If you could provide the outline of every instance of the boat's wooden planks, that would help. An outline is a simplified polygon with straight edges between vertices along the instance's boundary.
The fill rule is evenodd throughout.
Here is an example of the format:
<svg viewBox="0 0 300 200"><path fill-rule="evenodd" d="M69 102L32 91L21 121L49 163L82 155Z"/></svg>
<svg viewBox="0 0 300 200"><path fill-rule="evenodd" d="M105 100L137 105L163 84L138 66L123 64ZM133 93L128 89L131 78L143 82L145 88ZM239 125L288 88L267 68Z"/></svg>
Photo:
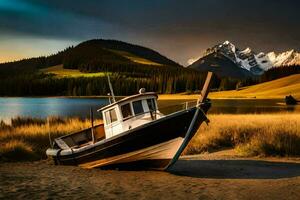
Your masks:
<svg viewBox="0 0 300 200"><path fill-rule="evenodd" d="M92 168L99 167L107 165L123 163L128 163L143 160L158 160L167 159L171 160L177 151L179 147L182 143L183 142L183 138L179 137L170 141L146 148L132 152L112 157L99 160L85 163L79 165L80 167L89 169ZM161 166L162 170L165 166ZM165 167L166 167L168 163L167 163Z"/></svg>

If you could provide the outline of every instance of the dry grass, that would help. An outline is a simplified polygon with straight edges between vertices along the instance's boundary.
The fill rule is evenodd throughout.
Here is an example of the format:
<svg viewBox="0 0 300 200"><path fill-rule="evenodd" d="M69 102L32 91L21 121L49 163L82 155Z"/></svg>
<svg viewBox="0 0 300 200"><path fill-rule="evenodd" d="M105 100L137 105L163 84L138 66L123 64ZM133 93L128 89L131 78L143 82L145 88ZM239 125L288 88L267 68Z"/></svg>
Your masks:
<svg viewBox="0 0 300 200"><path fill-rule="evenodd" d="M300 74L296 74L290 76L263 83L247 87L237 91L236 90L216 92L210 92L208 97L212 99L233 99L231 98L238 99L255 99L253 98L262 99L282 99L286 96L290 94L294 96L298 99L300 99ZM163 94L159 95L159 100L191 100L199 98L199 93L192 94L182 93L176 94Z"/></svg>
<svg viewBox="0 0 300 200"><path fill-rule="evenodd" d="M32 159L41 159L46 157L45 153L46 149L50 146L49 141L49 132L52 138L52 139L72 132L84 129L90 127L90 122L87 120L81 120L76 118L68 119L64 119L51 117L47 120L33 119L29 120L28 118L24 119L20 118L17 120L11 120L15 122L14 126L2 126L2 129L0 129L0 160L22 160L22 156L16 156L20 154L11 153L16 150L23 149L24 154L31 155ZM96 124L101 122L100 121L96 121ZM24 123L25 120L28 123Z"/></svg>
<svg viewBox="0 0 300 200"><path fill-rule="evenodd" d="M214 92L210 93L209 97L212 98L259 98L263 99L270 98L283 98L288 95L292 94L294 96L298 98L300 98L300 74L296 74L290 76L263 83L247 87L238 91L234 90L230 91Z"/></svg>
<svg viewBox="0 0 300 200"><path fill-rule="evenodd" d="M202 125L198 132L189 145L184 153L187 154L194 154L213 151L227 147L235 148L236 152L244 156L267 156L271 155L290 156L300 156L300 114L271 114L227 115L209 115L211 122L208 126ZM38 119L25 119L19 118L14 120L15 122L14 126L8 125L2 122L0 128L0 160L9 161L36 160L46 158L45 152L49 145L49 132L52 138L55 138L68 133L86 128L90 126L90 122L77 119L64 119L52 117L45 121ZM95 122L100 124L100 121Z"/></svg>
<svg viewBox="0 0 300 200"><path fill-rule="evenodd" d="M12 140L6 143L2 144L1 143L0 153L0 157L2 161L24 161L33 160L37 159L37 155L33 152L32 147L24 142L19 140Z"/></svg>
<svg viewBox="0 0 300 200"><path fill-rule="evenodd" d="M211 122L208 126L202 125L198 132L189 145L184 154L194 154L213 151L226 147L233 147L240 155L247 156L258 156L256 155L265 156L271 155L290 156L300 156L300 114L259 114L257 115L254 114L250 115L213 115L209 116Z"/></svg>
<svg viewBox="0 0 300 200"><path fill-rule="evenodd" d="M199 98L199 94L189 94L183 93L180 93L176 94L159 94L159 100L195 100Z"/></svg>

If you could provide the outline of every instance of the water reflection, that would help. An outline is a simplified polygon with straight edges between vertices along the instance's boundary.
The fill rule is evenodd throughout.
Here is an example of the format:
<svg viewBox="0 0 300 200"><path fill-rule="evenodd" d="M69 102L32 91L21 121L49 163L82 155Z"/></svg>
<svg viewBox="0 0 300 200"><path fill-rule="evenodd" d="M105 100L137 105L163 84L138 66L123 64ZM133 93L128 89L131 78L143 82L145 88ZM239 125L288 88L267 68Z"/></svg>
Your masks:
<svg viewBox="0 0 300 200"><path fill-rule="evenodd" d="M95 111L104 105L108 104L108 99L104 98L0 98L0 120L7 120L17 116L27 116L44 118L48 116L57 116L78 117L85 118L89 117L89 111L91 107L94 111L96 119L102 117ZM212 107L209 112L212 114L228 114L226 113L235 114L260 113L296 112L300 112L300 106L286 106L283 100L269 100L253 99L249 100L243 99L242 100L232 99L221 100L212 100ZM187 100L162 100L158 102L159 107L163 107L177 105L186 101Z"/></svg>
<svg viewBox="0 0 300 200"><path fill-rule="evenodd" d="M78 117L85 118L89 117L90 108L92 108L95 114L96 119L102 117L95 111L102 106L108 104L108 100L103 98L0 98L0 120L4 120L6 121L14 117L19 116L29 116L34 117L45 118L48 116L57 116Z"/></svg>
<svg viewBox="0 0 300 200"><path fill-rule="evenodd" d="M284 100L276 99L220 99L215 99L213 100L212 101L212 106L210 110L209 109L209 113L214 114L252 114L256 113L258 114L263 113L267 113L290 112L300 112L300 105L292 106L286 106ZM159 102L159 106L163 107L175 105L179 103L183 103L186 101L184 100L165 100Z"/></svg>

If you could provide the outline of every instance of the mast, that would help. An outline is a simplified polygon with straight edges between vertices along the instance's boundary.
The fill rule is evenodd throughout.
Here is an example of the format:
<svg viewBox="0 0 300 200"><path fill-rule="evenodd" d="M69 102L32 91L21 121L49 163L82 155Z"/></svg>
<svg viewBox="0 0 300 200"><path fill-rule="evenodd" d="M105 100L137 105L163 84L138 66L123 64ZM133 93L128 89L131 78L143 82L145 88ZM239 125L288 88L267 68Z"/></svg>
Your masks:
<svg viewBox="0 0 300 200"><path fill-rule="evenodd" d="M200 94L200 96L197 101L197 105L199 105L199 104L204 102L207 97L208 93L209 93L209 89L213 73L209 71L206 78L204 85Z"/></svg>
<svg viewBox="0 0 300 200"><path fill-rule="evenodd" d="M107 75L109 87L111 93L112 99L112 103L116 102L115 97L112 86L111 84L109 75Z"/></svg>
<svg viewBox="0 0 300 200"><path fill-rule="evenodd" d="M92 142L95 143L95 139L94 128L94 119L92 107L90 107L90 114L91 128L92 138Z"/></svg>

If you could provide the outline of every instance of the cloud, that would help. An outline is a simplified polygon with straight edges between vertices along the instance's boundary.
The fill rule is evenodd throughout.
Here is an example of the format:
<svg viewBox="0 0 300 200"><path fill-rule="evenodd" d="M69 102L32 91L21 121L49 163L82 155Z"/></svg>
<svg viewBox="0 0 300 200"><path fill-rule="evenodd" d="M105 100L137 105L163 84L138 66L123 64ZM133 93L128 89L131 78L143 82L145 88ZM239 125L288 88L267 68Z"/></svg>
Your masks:
<svg viewBox="0 0 300 200"><path fill-rule="evenodd" d="M197 59L198 53L213 45L224 40L231 40L238 46L249 46L258 51L267 51L272 50L279 51L290 48L300 49L300 31L299 22L300 14L297 10L300 6L300 1L288 0L254 0L250 1L228 0L150 0L84 0L53 0L49 1L39 0L0 0L0 39L5 35L13 35L17 38L22 35L52 40L67 40L81 41L94 38L111 38L144 45L158 50L167 56L183 64L192 57Z"/></svg>

